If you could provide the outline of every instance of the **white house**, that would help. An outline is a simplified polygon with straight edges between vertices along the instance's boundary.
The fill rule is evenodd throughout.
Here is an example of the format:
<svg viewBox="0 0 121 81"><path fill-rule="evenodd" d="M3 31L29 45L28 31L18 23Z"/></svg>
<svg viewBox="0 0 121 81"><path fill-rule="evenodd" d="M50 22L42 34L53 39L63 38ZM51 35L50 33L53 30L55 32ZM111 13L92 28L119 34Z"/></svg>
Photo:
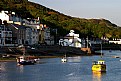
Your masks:
<svg viewBox="0 0 121 81"><path fill-rule="evenodd" d="M0 19L3 21L1 22L6 21L8 22L9 20L9 15L5 14L9 12L5 11L1 11L0 14Z"/></svg>
<svg viewBox="0 0 121 81"><path fill-rule="evenodd" d="M39 18L37 19L31 19L27 18L29 19L23 19L22 24L26 26L29 26L34 27L38 29L40 28L40 22Z"/></svg>
<svg viewBox="0 0 121 81"><path fill-rule="evenodd" d="M59 45L64 46L68 46L80 48L82 47L81 41L82 42L80 38L79 39L79 34L75 34L74 31L75 30L70 30L70 33L66 35L66 36L59 40Z"/></svg>
<svg viewBox="0 0 121 81"><path fill-rule="evenodd" d="M121 39L116 39L118 40L109 40L109 43L121 44Z"/></svg>
<svg viewBox="0 0 121 81"><path fill-rule="evenodd" d="M5 11L1 11L0 14L0 19L3 21L7 21L7 23L12 23L21 25L22 20L21 16L20 18L17 14L14 13L16 12Z"/></svg>

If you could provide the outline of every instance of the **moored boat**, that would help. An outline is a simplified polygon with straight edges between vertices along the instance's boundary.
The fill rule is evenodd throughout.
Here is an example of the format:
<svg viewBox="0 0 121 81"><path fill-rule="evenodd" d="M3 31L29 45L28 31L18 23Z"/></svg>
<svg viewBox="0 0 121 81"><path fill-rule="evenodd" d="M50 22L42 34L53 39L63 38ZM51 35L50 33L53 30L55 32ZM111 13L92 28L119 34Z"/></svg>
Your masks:
<svg viewBox="0 0 121 81"><path fill-rule="evenodd" d="M26 57L26 51L25 46L22 45L21 48L23 52L23 55L17 58L17 61L18 65L31 65L35 64L35 60L34 59L30 59L27 55Z"/></svg>
<svg viewBox="0 0 121 81"><path fill-rule="evenodd" d="M35 61L33 60L27 59L27 57L23 56L21 56L17 58L17 61L18 65L31 65L35 64Z"/></svg>
<svg viewBox="0 0 121 81"><path fill-rule="evenodd" d="M99 61L94 61L92 67L92 71L93 71L106 72L106 65L104 60L97 60Z"/></svg>
<svg viewBox="0 0 121 81"><path fill-rule="evenodd" d="M67 62L67 58L66 55L60 60L63 62Z"/></svg>
<svg viewBox="0 0 121 81"><path fill-rule="evenodd" d="M92 67L92 71L93 71L106 72L106 65L104 60L100 60L96 61L93 61ZM101 59L102 57L102 43L101 45Z"/></svg>

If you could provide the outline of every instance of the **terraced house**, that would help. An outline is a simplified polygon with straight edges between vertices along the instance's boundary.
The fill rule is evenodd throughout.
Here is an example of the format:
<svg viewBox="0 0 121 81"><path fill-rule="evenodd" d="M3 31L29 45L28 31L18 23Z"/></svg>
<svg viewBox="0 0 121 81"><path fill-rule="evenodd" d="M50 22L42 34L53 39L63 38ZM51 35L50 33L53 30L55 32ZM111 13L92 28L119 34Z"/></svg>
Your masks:
<svg viewBox="0 0 121 81"><path fill-rule="evenodd" d="M12 34L12 30L10 28L3 26L5 25L0 25L0 46L13 46L13 44L12 37L13 39Z"/></svg>
<svg viewBox="0 0 121 81"><path fill-rule="evenodd" d="M1 46L2 46L4 41L6 41L5 38L7 38L7 34L6 33L4 34L3 32L8 32L8 28L10 32L10 29L12 33L10 34L13 34L9 36L11 36L11 42L12 40L11 44L12 43L11 45L6 45L9 46L17 46L21 44L27 44L31 45L39 43L38 42L38 32L36 27L28 26L23 25L23 23L22 18L16 15L15 12L11 12L11 13L7 11L1 11L0 15L0 19L2 23L1 24ZM3 21L6 21L7 23L7 25L4 24ZM4 43L6 44L9 42Z"/></svg>
<svg viewBox="0 0 121 81"><path fill-rule="evenodd" d="M6 21L7 25L5 26L10 29L12 33L11 41L12 41L11 43L13 44L7 46L17 46L21 44L31 45L41 43L45 43L49 45L53 45L54 43L54 37L50 35L51 31L50 33L50 28L45 25L41 24L40 25L39 17L36 19L27 18L29 19L23 19L14 12L6 11L1 11L0 14L0 19L2 23L0 23L4 26L3 27L6 25L2 22ZM1 46L2 46L4 41L3 36L1 39Z"/></svg>

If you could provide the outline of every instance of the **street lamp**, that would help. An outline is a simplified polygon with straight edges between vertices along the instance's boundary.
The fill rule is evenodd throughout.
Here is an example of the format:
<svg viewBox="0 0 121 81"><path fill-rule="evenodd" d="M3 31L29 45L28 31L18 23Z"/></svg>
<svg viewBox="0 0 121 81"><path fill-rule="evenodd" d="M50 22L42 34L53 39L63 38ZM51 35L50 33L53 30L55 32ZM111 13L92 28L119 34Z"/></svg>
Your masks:
<svg viewBox="0 0 121 81"><path fill-rule="evenodd" d="M5 19L3 22L4 26L3 31L4 29L3 36L3 46L5 46L5 37L6 33L5 35L6 31L5 28L6 30L5 26L7 25L7 21Z"/></svg>
<svg viewBox="0 0 121 81"><path fill-rule="evenodd" d="M5 45L5 25L3 25L3 32L2 36L3 34L3 38L2 43L4 47Z"/></svg>
<svg viewBox="0 0 121 81"><path fill-rule="evenodd" d="M3 46L5 46L5 26L4 24L4 28L3 37Z"/></svg>
<svg viewBox="0 0 121 81"><path fill-rule="evenodd" d="M51 30L53 31L55 35L54 36L55 44L57 44L57 32L58 34L57 28Z"/></svg>
<svg viewBox="0 0 121 81"><path fill-rule="evenodd" d="M56 45L57 43L57 28L55 29L56 33Z"/></svg>

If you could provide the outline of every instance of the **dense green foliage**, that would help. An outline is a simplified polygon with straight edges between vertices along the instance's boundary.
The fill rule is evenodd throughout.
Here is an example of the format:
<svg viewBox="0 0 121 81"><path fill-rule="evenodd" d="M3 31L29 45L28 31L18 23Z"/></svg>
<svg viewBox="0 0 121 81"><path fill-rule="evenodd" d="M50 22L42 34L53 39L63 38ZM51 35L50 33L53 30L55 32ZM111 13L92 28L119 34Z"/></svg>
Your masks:
<svg viewBox="0 0 121 81"><path fill-rule="evenodd" d="M101 38L99 37L116 38L121 38L121 28L119 27L116 26L118 25L113 24L109 21L104 19L87 19L77 18L69 16L63 14L53 10L45 7L39 4L38 4L31 2L30 2L26 0L0 0L0 9L5 10L13 11L15 12L24 18L35 18L40 17L41 23L46 24L50 27L55 28L59 29L58 30L58 34L59 36L62 35L66 35L69 30L71 29L75 29L73 30L77 31L75 32L80 34L80 37L88 37L86 36L93 37L91 36L96 37L97 37Z"/></svg>

